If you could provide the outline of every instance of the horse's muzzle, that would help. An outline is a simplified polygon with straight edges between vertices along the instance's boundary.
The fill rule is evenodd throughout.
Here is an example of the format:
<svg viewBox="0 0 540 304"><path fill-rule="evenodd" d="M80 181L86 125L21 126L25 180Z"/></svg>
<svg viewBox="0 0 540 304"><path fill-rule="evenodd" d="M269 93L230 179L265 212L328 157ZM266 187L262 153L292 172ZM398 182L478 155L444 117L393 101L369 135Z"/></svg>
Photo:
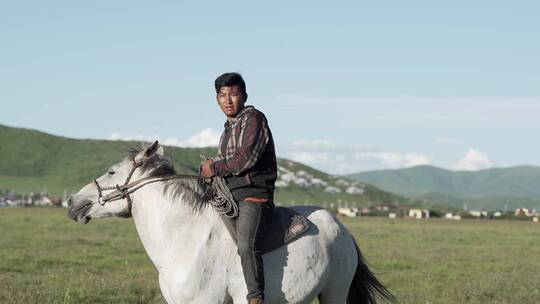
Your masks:
<svg viewBox="0 0 540 304"><path fill-rule="evenodd" d="M68 198L68 217L72 219L77 222L85 224L89 222L90 218L87 214L89 210L92 206L92 201L88 200L82 200L78 202L74 201L73 197Z"/></svg>

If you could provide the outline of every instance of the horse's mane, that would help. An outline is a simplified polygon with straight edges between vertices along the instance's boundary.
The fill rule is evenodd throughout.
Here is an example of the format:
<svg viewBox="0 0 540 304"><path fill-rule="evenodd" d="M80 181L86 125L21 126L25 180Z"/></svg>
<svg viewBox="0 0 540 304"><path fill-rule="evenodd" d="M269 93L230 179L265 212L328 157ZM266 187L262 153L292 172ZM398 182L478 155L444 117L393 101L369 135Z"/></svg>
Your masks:
<svg viewBox="0 0 540 304"><path fill-rule="evenodd" d="M176 173L172 159L166 155L162 156L155 154L143 162L141 168L140 166L141 173L151 177L168 178L175 178L164 182L163 195L169 195L174 200L180 200L180 196L182 196L184 201L190 206L195 213L199 213L202 209L208 205L208 200L210 199L209 188L204 182L202 178L187 178ZM138 145L130 148L128 158L129 160L133 161L137 154L145 150L146 146Z"/></svg>

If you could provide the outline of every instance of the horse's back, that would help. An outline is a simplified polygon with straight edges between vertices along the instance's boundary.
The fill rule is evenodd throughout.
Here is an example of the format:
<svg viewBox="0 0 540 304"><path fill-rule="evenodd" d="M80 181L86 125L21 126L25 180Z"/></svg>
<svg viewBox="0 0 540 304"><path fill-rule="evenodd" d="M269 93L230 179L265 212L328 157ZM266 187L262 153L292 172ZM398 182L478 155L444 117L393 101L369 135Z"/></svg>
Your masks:
<svg viewBox="0 0 540 304"><path fill-rule="evenodd" d="M308 219L312 223L314 224L314 231L309 232L306 234L314 234L322 238L329 243L325 244L327 245L339 242L341 246L348 244L354 249L354 241L352 236L344 225L329 211L319 206L293 206L291 208Z"/></svg>
<svg viewBox="0 0 540 304"><path fill-rule="evenodd" d="M323 247L325 246L331 255L340 255L339 258L341 260L345 259L344 255L356 263L357 259L355 240L348 230L332 213L325 209L318 206L294 206L293 209L309 219L315 226L313 232L308 231L308 235L312 233Z"/></svg>
<svg viewBox="0 0 540 304"><path fill-rule="evenodd" d="M317 226L319 225L315 223L324 224L327 229L339 229L340 224L334 216L327 210L321 207L317 206L293 206L289 207L307 218Z"/></svg>

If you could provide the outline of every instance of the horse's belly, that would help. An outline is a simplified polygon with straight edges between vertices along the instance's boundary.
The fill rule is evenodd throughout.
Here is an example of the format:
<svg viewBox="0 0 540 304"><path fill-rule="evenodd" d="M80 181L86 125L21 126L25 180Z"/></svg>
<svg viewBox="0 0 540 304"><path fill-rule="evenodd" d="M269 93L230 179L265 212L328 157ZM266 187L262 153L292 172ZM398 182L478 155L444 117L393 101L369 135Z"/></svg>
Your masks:
<svg viewBox="0 0 540 304"><path fill-rule="evenodd" d="M226 303L227 298L224 293L225 287L217 283L212 284L212 288L206 288L201 291L200 280L204 281L206 278L195 277L186 280L172 273L169 274L165 273L160 273L159 278L159 283L162 294L168 304L203 304L212 303L221 304Z"/></svg>

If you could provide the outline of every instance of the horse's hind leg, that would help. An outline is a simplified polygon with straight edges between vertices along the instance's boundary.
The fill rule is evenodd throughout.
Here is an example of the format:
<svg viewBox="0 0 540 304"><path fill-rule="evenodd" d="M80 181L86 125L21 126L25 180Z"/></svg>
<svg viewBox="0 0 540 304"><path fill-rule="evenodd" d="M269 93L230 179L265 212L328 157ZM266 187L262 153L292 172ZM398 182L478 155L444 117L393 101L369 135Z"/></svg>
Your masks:
<svg viewBox="0 0 540 304"><path fill-rule="evenodd" d="M347 299L346 300L346 295L345 297L341 296L333 297L326 295L320 294L318 298L319 302L319 304L345 304Z"/></svg>
<svg viewBox="0 0 540 304"><path fill-rule="evenodd" d="M318 296L320 304L345 304L346 302L354 275L354 269L356 269L357 263L356 259L348 258L352 255L343 255L344 257L342 263L336 268L328 278L326 284Z"/></svg>
<svg viewBox="0 0 540 304"><path fill-rule="evenodd" d="M348 296L351 285L357 266L357 261L356 250L353 243L349 241L346 245L339 247L339 251L333 256L342 256L340 263L336 265L326 280L326 283L318 297L320 304L345 304ZM354 255L350 253L354 251Z"/></svg>
<svg viewBox="0 0 540 304"><path fill-rule="evenodd" d="M342 284L330 283L328 287L327 285L324 290L318 295L319 304L345 304L347 299L348 294L349 286L342 286L348 284Z"/></svg>
<svg viewBox="0 0 540 304"><path fill-rule="evenodd" d="M223 299L223 304L233 304L234 302L232 297L227 293L224 300Z"/></svg>

